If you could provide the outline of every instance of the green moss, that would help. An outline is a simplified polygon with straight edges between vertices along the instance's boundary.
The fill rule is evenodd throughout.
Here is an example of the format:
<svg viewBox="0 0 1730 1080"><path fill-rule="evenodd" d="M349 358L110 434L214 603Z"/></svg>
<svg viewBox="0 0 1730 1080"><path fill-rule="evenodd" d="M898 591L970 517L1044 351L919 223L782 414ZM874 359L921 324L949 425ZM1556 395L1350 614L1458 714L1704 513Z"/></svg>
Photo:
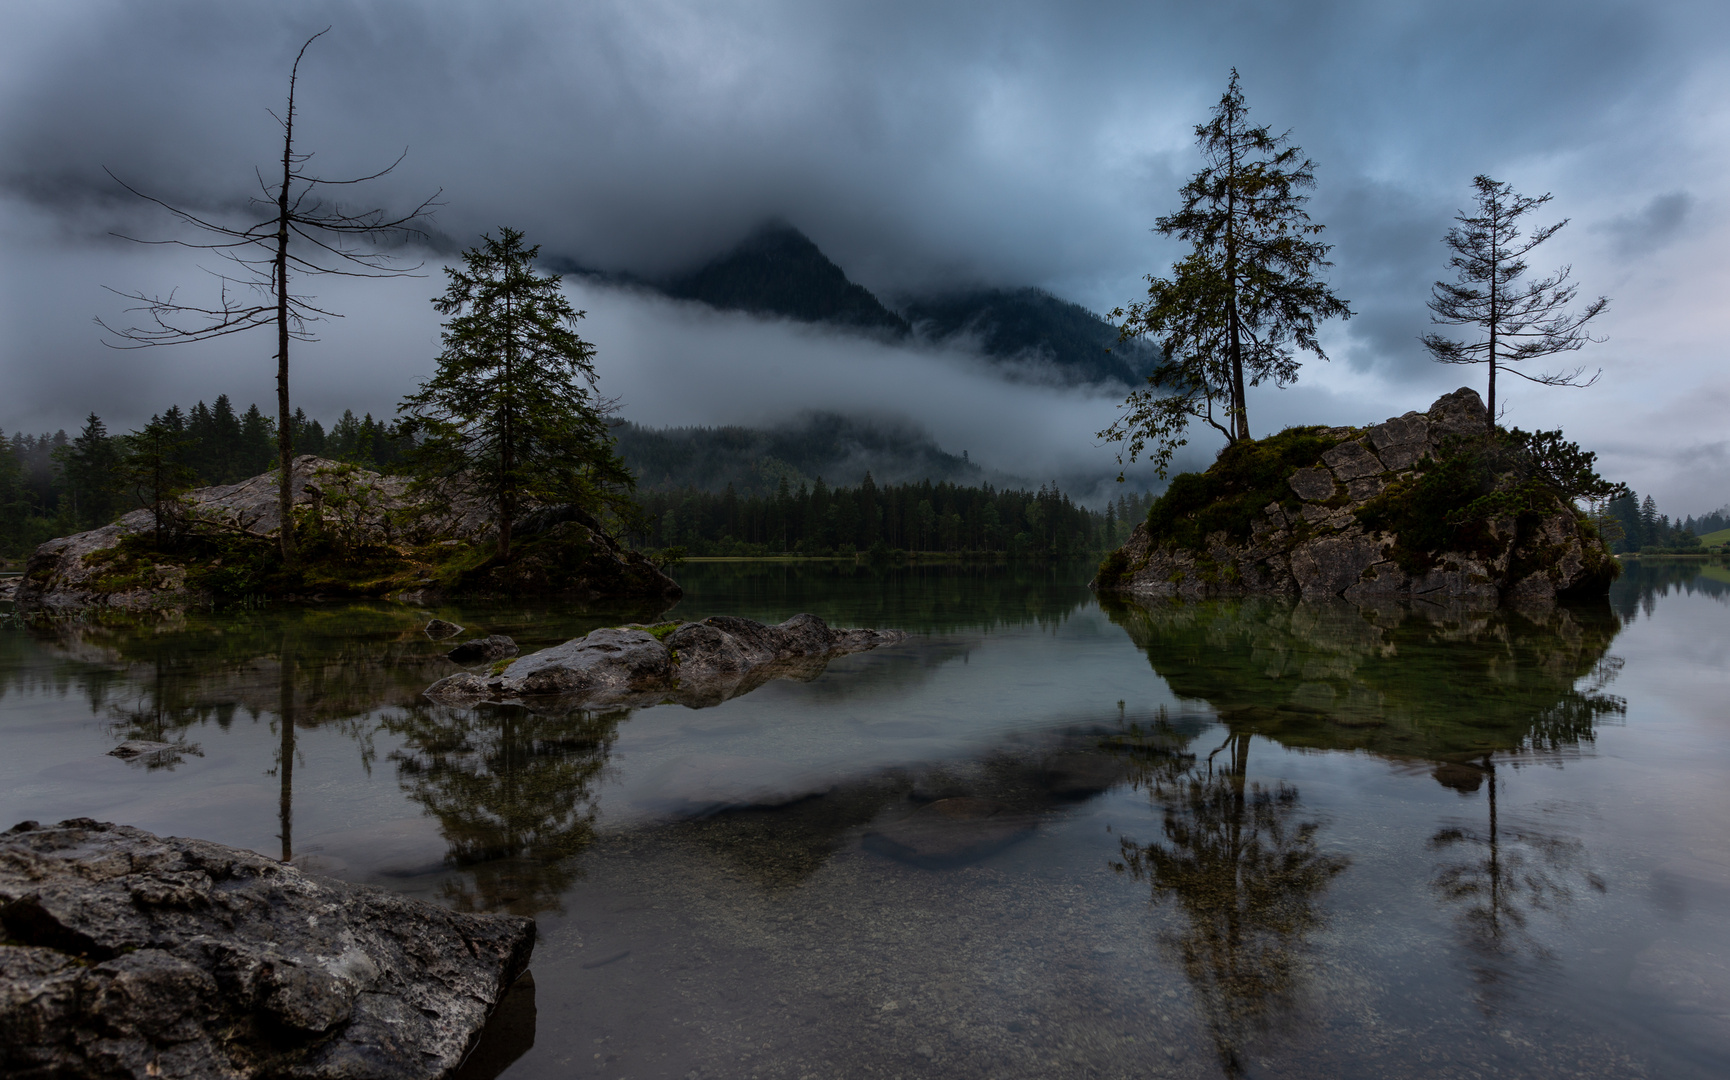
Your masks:
<svg viewBox="0 0 1730 1080"><path fill-rule="evenodd" d="M1116 588L1129 573L1128 557L1123 548L1118 548L1109 553L1099 564L1096 578L1098 587L1102 589Z"/></svg>
<svg viewBox="0 0 1730 1080"><path fill-rule="evenodd" d="M1318 464L1321 454L1341 441L1321 426L1289 428L1270 438L1239 443L1227 448L1206 472L1176 475L1165 493L1150 507L1146 525L1155 544L1193 550L1204 549L1208 535L1220 531L1236 542L1250 539L1252 525L1270 502L1293 510L1302 504L1286 481L1296 469Z"/></svg>
<svg viewBox="0 0 1730 1080"><path fill-rule="evenodd" d="M496 676L502 675L511 665L515 663L518 657L511 657L494 662L489 669L491 675Z"/></svg>
<svg viewBox="0 0 1730 1080"><path fill-rule="evenodd" d="M658 641L663 641L684 623L673 621L641 627Z"/></svg>

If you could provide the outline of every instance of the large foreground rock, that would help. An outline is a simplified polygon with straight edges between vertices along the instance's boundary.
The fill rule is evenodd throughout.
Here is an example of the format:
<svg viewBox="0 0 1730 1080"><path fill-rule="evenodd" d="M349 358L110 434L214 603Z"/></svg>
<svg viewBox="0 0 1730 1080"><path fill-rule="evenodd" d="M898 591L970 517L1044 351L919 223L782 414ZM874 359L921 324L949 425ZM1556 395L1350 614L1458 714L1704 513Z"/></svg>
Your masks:
<svg viewBox="0 0 1730 1080"><path fill-rule="evenodd" d="M603 628L583 637L519 658L488 673L463 672L439 681L425 692L433 699L450 705L555 696L585 706L650 703L667 699L695 707L719 703L775 678L816 676L831 657L904 641L904 631L830 628L818 615L800 614L773 626L742 618L721 616L679 625L659 638L644 627Z"/></svg>
<svg viewBox="0 0 1730 1080"><path fill-rule="evenodd" d="M527 964L535 937L533 921L513 916L461 914L375 888L318 880L259 855L203 841L160 837L137 829L76 818L48 828L27 822L0 836L0 1074L12 1080L56 1077L201 1078L438 1078L459 1065L489 1013Z"/></svg>
<svg viewBox="0 0 1730 1080"><path fill-rule="evenodd" d="M1376 528L1373 521L1465 440L1481 439L1488 428L1487 411L1475 390L1464 387L1437 400L1426 413L1412 412L1366 428L1307 429L1325 448L1310 465L1289 469L1271 501L1253 506L1246 536L1221 529L1188 546L1150 533L1147 522L1137 524L1125 546L1107 558L1093 588L1142 600L1266 594L1365 601L1400 599L1479 603L1541 603L1572 595L1601 594L1620 569L1603 543L1572 508L1556 498L1544 513L1488 519L1472 545L1420 551L1412 538Z"/></svg>

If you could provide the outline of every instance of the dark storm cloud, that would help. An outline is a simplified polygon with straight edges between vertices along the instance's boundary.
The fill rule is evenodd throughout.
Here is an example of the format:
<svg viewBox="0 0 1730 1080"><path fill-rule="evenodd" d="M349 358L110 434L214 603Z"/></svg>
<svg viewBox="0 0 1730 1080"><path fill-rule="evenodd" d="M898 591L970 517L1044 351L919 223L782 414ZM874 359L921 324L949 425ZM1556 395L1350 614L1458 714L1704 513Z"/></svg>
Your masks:
<svg viewBox="0 0 1730 1080"><path fill-rule="evenodd" d="M1356 422L1358 411L1402 412L1413 393L1452 388L1464 373L1433 370L1417 346L1429 284L1444 273L1440 237L1480 171L1556 197L1553 209L1577 222L1552 244L1589 292L1616 291L1615 318L1636 321L1643 284L1622 265L1636 251L1692 260L1690 241L1720 220L1710 199L1678 191L1677 175L1718 175L1726 11L1721 4L1534 3L1236 2L1220 3L880 2L338 3L69 3L15 11L0 49L0 222L6 241L0 337L9 369L27 355L57 354L56 370L6 373L35 395L0 410L10 428L81 415L85 397L212 396L207 383L152 383L170 364L103 357L86 320L113 307L96 286L155 289L198 282L188 264L114 250L111 227L164 228L114 187L102 166L167 199L237 213L277 149L274 122L295 48L328 24L303 67L301 131L321 173L367 173L408 147L406 162L365 197L398 206L443 187L442 252L504 222L525 229L549 251L593 266L655 273L705 258L771 215L792 220L858 279L885 293L970 281L1043 285L1100 311L1134 298L1177 250L1147 230L1196 166L1192 134L1237 66L1255 119L1291 133L1319 168L1312 210L1334 244L1332 282L1359 314L1326 334L1334 364L1306 366L1304 398ZM353 325L330 324L323 359L340 385L305 388L386 412L437 334L422 284L328 289ZM1661 331L1619 322L1595 361L1618 373L1623 341L1705 360L1705 329L1691 337L1670 318ZM741 413L757 389L742 382L723 412ZM636 409L653 413L652 385L636 385ZM659 347L701 356L701 337ZM215 379L228 353L195 367ZM796 344L815 357L826 347L808 336Z"/></svg>

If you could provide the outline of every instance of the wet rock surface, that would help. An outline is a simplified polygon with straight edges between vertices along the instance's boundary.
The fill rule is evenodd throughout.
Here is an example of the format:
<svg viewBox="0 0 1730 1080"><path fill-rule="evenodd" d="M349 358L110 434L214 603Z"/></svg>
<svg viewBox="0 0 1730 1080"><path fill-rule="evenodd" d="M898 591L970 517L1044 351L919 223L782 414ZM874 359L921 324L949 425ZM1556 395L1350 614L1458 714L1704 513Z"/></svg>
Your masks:
<svg viewBox="0 0 1730 1080"><path fill-rule="evenodd" d="M641 626L603 628L577 639L518 658L495 674L459 673L439 681L426 691L428 697L451 705L527 698L559 698L572 705L648 704L666 699L695 707L725 701L775 678L815 678L831 657L897 643L906 637L901 630L833 629L816 615L799 614L775 626L727 615L679 625L660 638Z"/></svg>
<svg viewBox="0 0 1730 1080"><path fill-rule="evenodd" d="M428 622L424 630L427 636L435 640L440 640L461 634L465 628L449 621L442 619L434 618Z"/></svg>
<svg viewBox="0 0 1730 1080"><path fill-rule="evenodd" d="M491 662L518 655L520 650L513 639L505 635L496 634L464 642L451 649L446 655L452 662L465 665Z"/></svg>
<svg viewBox="0 0 1730 1080"><path fill-rule="evenodd" d="M1270 594L1361 600L1396 598L1442 601L1541 603L1606 588L1615 575L1614 561L1598 537L1560 500L1532 526L1518 525L1512 517L1492 519L1487 525L1494 542L1469 550L1402 552L1403 537L1365 525L1358 513L1394 485L1417 480L1453 440L1477 438L1487 431L1488 413L1476 392L1466 387L1438 399L1426 413L1411 412L1367 428L1330 428L1322 433L1334 442L1314 466L1294 468L1285 484L1302 504L1271 502L1255 517L1244 540L1216 530L1197 548L1178 547L1152 538L1145 522L1138 524L1125 546L1112 556L1125 571L1096 579L1095 589L1141 599Z"/></svg>
<svg viewBox="0 0 1730 1080"><path fill-rule="evenodd" d="M455 1070L491 1011L527 964L534 940L534 922L513 916L461 914L372 887L316 879L257 854L199 840L161 837L133 828L76 818L51 827L25 822L0 836L0 1075L9 1077L436 1078Z"/></svg>

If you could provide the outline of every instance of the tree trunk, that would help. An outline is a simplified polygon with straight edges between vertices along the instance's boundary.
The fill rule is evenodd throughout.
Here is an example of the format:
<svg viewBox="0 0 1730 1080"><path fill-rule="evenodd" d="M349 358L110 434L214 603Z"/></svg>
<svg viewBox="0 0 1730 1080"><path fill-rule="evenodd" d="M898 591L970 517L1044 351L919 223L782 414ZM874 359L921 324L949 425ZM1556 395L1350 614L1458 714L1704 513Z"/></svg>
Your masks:
<svg viewBox="0 0 1730 1080"><path fill-rule="evenodd" d="M274 274L277 312L278 346L277 396L278 400L278 456L279 478L278 499L280 548L285 569L292 571L297 567L298 556L293 529L292 504L293 429L288 378L290 327L289 323L287 250L289 239L290 208L289 203L292 174L292 128L294 117L295 76L291 75L290 92L284 123L283 175L278 197L278 224Z"/></svg>

